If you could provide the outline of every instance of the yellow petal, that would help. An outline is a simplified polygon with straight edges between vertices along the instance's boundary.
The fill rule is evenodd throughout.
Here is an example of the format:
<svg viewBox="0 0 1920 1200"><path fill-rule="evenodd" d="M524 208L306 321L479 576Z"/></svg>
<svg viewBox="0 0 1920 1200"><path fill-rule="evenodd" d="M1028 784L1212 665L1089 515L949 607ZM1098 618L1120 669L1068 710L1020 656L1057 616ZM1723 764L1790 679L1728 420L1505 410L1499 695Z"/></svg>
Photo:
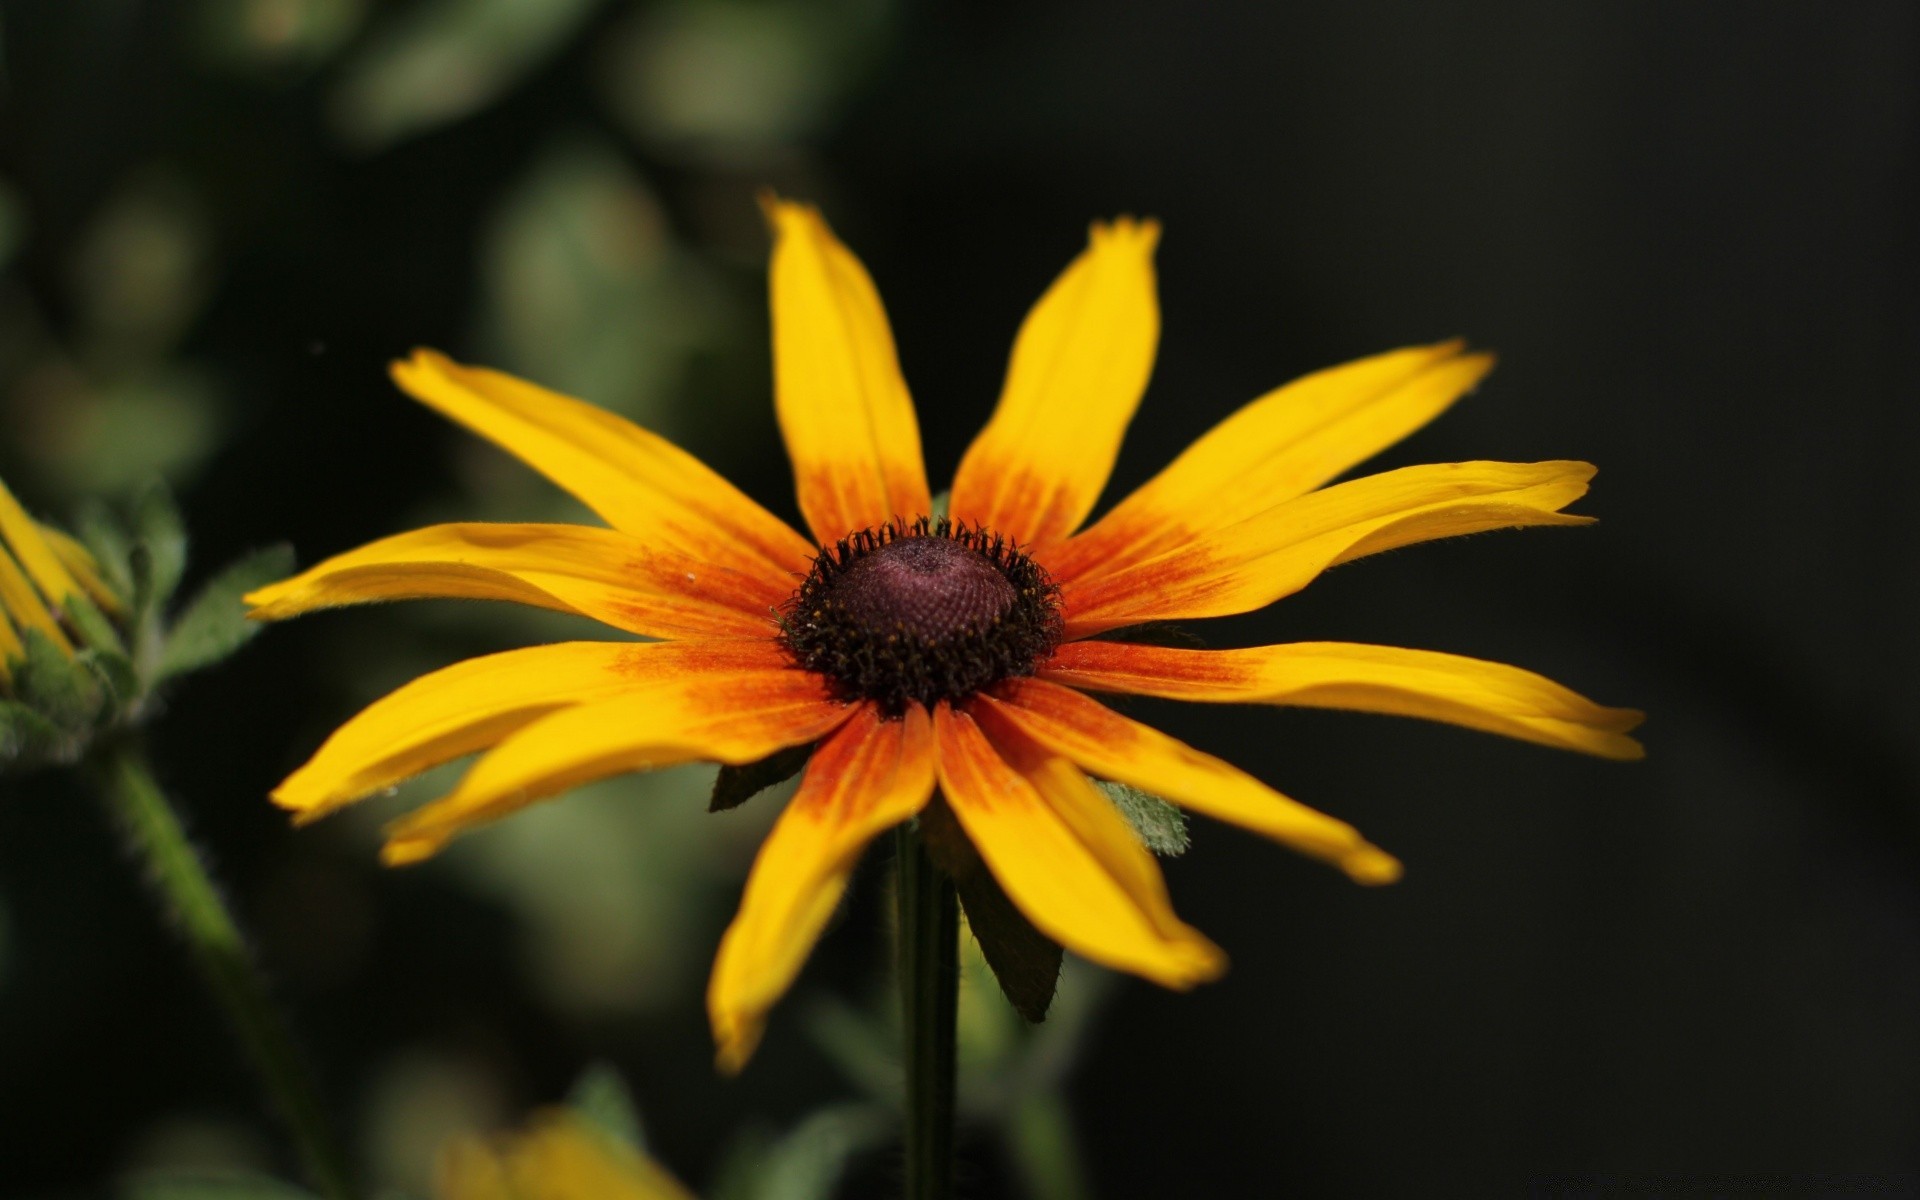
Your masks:
<svg viewBox="0 0 1920 1200"><path fill-rule="evenodd" d="M1463 354L1463 343L1454 341L1393 351L1308 375L1251 402L1195 442L1166 468L1049 559L1049 566L1059 582L1107 571L1166 552L1197 533L1221 529L1307 493L1421 427L1477 385L1494 363L1491 354Z"/></svg>
<svg viewBox="0 0 1920 1200"><path fill-rule="evenodd" d="M71 654L72 644L60 627L45 602L5 547L0 547L0 604L19 627L39 631L62 650Z"/></svg>
<svg viewBox="0 0 1920 1200"><path fill-rule="evenodd" d="M591 526L463 523L434 526L384 539L329 559L299 575L248 594L254 619L283 619L320 608L377 601L436 597L511 601L589 616L619 629L654 637L769 637L776 628L770 612L790 591L759 572L748 573L691 559L674 551L653 549L625 533Z"/></svg>
<svg viewBox="0 0 1920 1200"><path fill-rule="evenodd" d="M1390 883L1400 875L1399 862L1364 840L1352 826L1291 800L1230 765L1125 717L1070 689L1040 680L1016 680L1003 685L997 697L979 696L973 704L977 716L991 734L1008 726L1097 776L1134 785L1191 810L1259 832L1304 853L1335 864L1361 884Z"/></svg>
<svg viewBox="0 0 1920 1200"><path fill-rule="evenodd" d="M764 842L750 875L740 910L721 941L708 992L708 1007L722 1070L733 1074L743 1067L757 1045L769 1011L793 981L839 901L859 855L875 836L915 815L925 804L935 783L932 729L926 710L915 704L901 718L883 722L871 707L864 708L815 750L801 785Z"/></svg>
<svg viewBox="0 0 1920 1200"><path fill-rule="evenodd" d="M0 606L0 683L11 682L11 663L24 655L25 647L6 612L4 606Z"/></svg>
<svg viewBox="0 0 1920 1200"><path fill-rule="evenodd" d="M20 565L50 603L60 605L82 592L79 585L48 543L43 528L30 518L4 483L0 481L0 533L11 547Z"/></svg>
<svg viewBox="0 0 1920 1200"><path fill-rule="evenodd" d="M273 799L304 823L433 767L492 745L550 712L615 696L675 675L715 665L715 651L698 643L650 643L573 642L536 646L467 660L417 679L376 702L339 728L308 761L273 792ZM742 647L731 661L767 665L768 652L756 646L750 653Z"/></svg>
<svg viewBox="0 0 1920 1200"><path fill-rule="evenodd" d="M1224 970L1225 958L1211 942L1172 915L1156 865L1142 862L1126 848L1145 854L1122 824L1117 830L1094 806L1103 805L1113 822L1121 819L1081 778L1077 783L1053 765L1030 761L1033 778L1014 770L967 713L956 713L943 703L935 712L940 784L946 801L1001 888L1039 931L1089 960L1181 990L1216 977Z"/></svg>
<svg viewBox="0 0 1920 1200"><path fill-rule="evenodd" d="M1584 494L1595 469L1586 463L1559 461L1530 464L1475 462L1410 467L1337 484L1277 506L1227 528L1194 536L1170 553L1061 586L1069 639L1144 621L1219 616L1251 611L1299 590L1330 566L1412 543L1500 528L1591 523L1591 519L1558 511Z"/></svg>
<svg viewBox="0 0 1920 1200"><path fill-rule="evenodd" d="M435 351L423 349L392 367L394 381L417 399L510 452L588 505L609 523L654 547L781 582L807 570L814 549L783 523L690 454L618 415L499 372L458 364Z"/></svg>
<svg viewBox="0 0 1920 1200"><path fill-rule="evenodd" d="M57 529L42 525L39 529L55 555L99 608L108 613L118 614L124 611L124 601L105 582L92 555L81 543Z"/></svg>
<svg viewBox="0 0 1920 1200"><path fill-rule="evenodd" d="M894 343L879 295L863 266L835 237L814 207L771 199L765 206L776 237L770 273L777 414L795 470L800 508L819 542L830 545L853 532L891 520L926 515L931 508L916 417L898 363Z"/></svg>
<svg viewBox="0 0 1920 1200"><path fill-rule="evenodd" d="M1043 668L1041 677L1075 687L1198 701L1257 703L1342 709L1425 718L1616 759L1639 759L1645 751L1628 733L1644 716L1635 710L1602 707L1543 676L1507 665L1436 652L1346 643L1320 642L1213 651L1089 641L1064 644Z"/></svg>
<svg viewBox="0 0 1920 1200"><path fill-rule="evenodd" d="M848 719L854 710L832 698L819 676L782 664L771 642L668 643L641 648L651 653L700 650L715 654L717 661L641 680L630 692L548 714L514 733L481 758L452 793L401 820L390 829L384 859L393 866L431 857L454 835L587 782L617 774L704 760L744 765L783 748L815 741ZM749 665L745 657L757 646L769 665Z"/></svg>
<svg viewBox="0 0 1920 1200"><path fill-rule="evenodd" d="M1017 338L1000 402L990 421L964 456L952 488L951 513L959 521L986 526L1023 545L1045 544L1068 536L1092 510L1111 473L1123 436L1146 387L1157 347L1159 318L1153 260L1160 229L1156 222L1124 219L1092 227L1089 247L1067 268L1030 313Z"/></svg>

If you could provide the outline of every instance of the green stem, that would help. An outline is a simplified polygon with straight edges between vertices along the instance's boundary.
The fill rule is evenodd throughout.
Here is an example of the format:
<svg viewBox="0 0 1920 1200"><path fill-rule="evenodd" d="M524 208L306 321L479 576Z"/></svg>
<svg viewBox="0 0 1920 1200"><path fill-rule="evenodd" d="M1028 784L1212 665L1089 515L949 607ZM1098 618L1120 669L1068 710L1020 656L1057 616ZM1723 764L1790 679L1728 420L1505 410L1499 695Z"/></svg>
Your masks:
<svg viewBox="0 0 1920 1200"><path fill-rule="evenodd" d="M264 981L231 913L138 748L125 742L104 749L98 763L104 795L143 861L151 883L192 952L205 981L218 1000L291 1131L311 1183L332 1200L351 1200L356 1195L342 1153L332 1136L317 1091L285 1023L268 996Z"/></svg>
<svg viewBox="0 0 1920 1200"><path fill-rule="evenodd" d="M906 1200L949 1200L952 1194L955 1116L955 1063L958 990L958 905L953 883L932 863L916 831L903 825L897 836L898 967L900 976L906 1069Z"/></svg>

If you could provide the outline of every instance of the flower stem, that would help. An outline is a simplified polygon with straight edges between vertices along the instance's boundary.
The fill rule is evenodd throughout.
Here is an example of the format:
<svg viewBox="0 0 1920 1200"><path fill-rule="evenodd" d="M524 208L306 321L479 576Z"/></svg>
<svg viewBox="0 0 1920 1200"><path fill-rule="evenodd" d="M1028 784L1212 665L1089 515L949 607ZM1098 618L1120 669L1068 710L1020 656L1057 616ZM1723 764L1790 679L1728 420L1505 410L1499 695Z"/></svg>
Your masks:
<svg viewBox="0 0 1920 1200"><path fill-rule="evenodd" d="M330 1131L319 1096L286 1024L269 998L265 983L232 915L196 849L187 838L177 812L154 779L143 753L133 744L123 742L103 748L97 763L103 794L146 867L149 880L193 954L205 982L224 1009L233 1030L255 1066L291 1132L311 1183L330 1200L351 1200L355 1195L343 1156Z"/></svg>
<svg viewBox="0 0 1920 1200"><path fill-rule="evenodd" d="M898 957L906 1063L906 1200L949 1200L952 1194L955 1117L955 1064L958 987L958 904L953 883L930 859L916 830L902 825L897 836Z"/></svg>

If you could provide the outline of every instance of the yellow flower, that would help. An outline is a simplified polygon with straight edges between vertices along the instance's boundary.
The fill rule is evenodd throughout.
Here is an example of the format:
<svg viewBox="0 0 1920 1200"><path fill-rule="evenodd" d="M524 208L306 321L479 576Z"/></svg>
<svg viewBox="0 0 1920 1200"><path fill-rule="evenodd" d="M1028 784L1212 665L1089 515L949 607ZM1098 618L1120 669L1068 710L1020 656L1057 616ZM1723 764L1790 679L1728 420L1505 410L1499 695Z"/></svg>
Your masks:
<svg viewBox="0 0 1920 1200"><path fill-rule="evenodd" d="M1088 247L1039 301L1019 332L999 406L958 467L947 520L933 521L916 420L880 300L865 270L809 206L770 202L776 241L771 270L777 410L812 540L800 536L685 452L607 411L423 349L393 369L396 383L421 401L507 449L588 504L612 527L446 524L371 543L249 597L267 620L339 604L431 595L502 599L583 614L658 643L561 643L473 659L415 681L353 718L273 794L304 822L458 755L486 751L453 792L392 827L387 862L420 861L457 833L597 777L697 760L746 765L790 746L815 745L800 787L763 845L710 979L709 1006L723 1067L737 1070L831 914L865 845L940 797L1001 887L1038 930L1089 960L1181 989L1219 975L1223 953L1173 913L1158 866L1089 776L1124 782L1330 861L1364 884L1395 880L1401 866L1347 825L1086 696L1086 691L1342 708L1425 717L1613 758L1637 758L1633 711L1601 707L1542 677L1513 667L1431 652L1331 642L1202 652L1100 638L1125 626L1247 613L1297 591L1330 566L1414 542L1503 527L1586 523L1560 511L1583 494L1594 469L1578 461L1415 466L1327 486L1328 481L1424 424L1480 381L1492 361L1453 342L1402 349L1311 375L1255 400L1191 446L1152 480L1085 529L1147 381L1158 339L1153 222L1095 224Z"/></svg>
<svg viewBox="0 0 1920 1200"><path fill-rule="evenodd" d="M578 1115L560 1109L537 1115L525 1132L489 1140L465 1138L445 1146L438 1161L434 1191L436 1200L694 1200L691 1193L639 1151L600 1130Z"/></svg>

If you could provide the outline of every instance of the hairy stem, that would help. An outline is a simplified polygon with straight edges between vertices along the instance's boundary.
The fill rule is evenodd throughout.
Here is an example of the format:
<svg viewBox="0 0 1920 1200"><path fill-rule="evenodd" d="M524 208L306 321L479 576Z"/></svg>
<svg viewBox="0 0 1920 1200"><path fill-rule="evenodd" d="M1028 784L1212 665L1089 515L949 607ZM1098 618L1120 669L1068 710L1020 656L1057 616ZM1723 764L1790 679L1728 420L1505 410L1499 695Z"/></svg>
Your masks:
<svg viewBox="0 0 1920 1200"><path fill-rule="evenodd" d="M151 884L192 953L206 983L215 996L291 1132L311 1183L331 1200L352 1200L356 1195L342 1154L332 1135L317 1090L283 1018L269 998L265 983L233 916L182 826L176 811L154 779L142 751L124 741L103 750L96 764L103 793L142 861Z"/></svg>

